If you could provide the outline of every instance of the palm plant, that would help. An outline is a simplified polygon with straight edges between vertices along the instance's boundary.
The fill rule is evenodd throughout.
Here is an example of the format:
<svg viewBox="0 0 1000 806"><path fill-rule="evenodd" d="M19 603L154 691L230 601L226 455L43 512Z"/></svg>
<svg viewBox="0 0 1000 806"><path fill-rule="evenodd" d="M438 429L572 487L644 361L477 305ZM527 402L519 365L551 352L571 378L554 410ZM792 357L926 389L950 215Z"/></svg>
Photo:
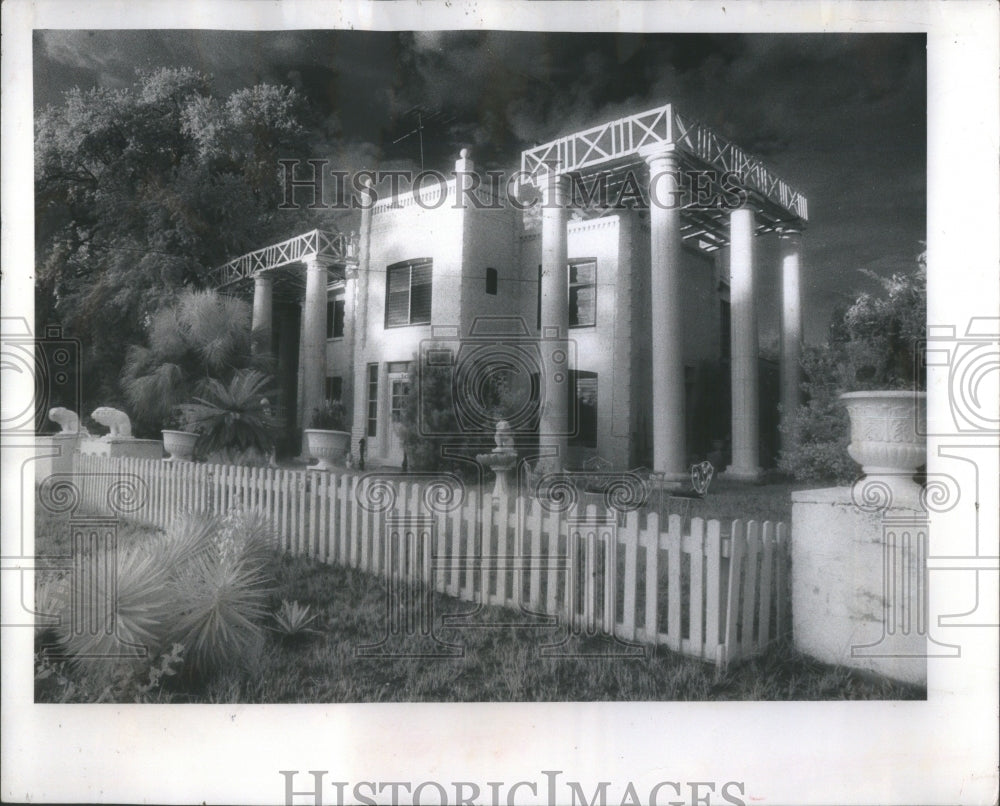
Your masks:
<svg viewBox="0 0 1000 806"><path fill-rule="evenodd" d="M285 599L277 612L271 614L276 626L269 628L279 633L286 639L297 639L309 634L317 633L318 631L310 626L318 617L318 613L311 613L309 605L302 605L298 602Z"/></svg>
<svg viewBox="0 0 1000 806"><path fill-rule="evenodd" d="M207 380L213 378L228 384L234 373L243 369L270 371L272 361L266 354L252 350L251 313L249 303L211 291L187 290L153 316L149 328L148 345L133 345L127 350L122 379L127 398L140 425L155 430L168 424L176 406L204 393Z"/></svg>
<svg viewBox="0 0 1000 806"><path fill-rule="evenodd" d="M271 392L272 378L256 370L241 370L236 372L228 384L212 379L205 380L203 396L194 397L193 402L179 405L188 428L200 434L196 449L202 455L220 453L230 460L236 455L252 449L266 455L270 452L281 429L281 421L271 413L268 397Z"/></svg>
<svg viewBox="0 0 1000 806"><path fill-rule="evenodd" d="M228 663L243 664L263 639L262 621L266 613L274 540L272 530L260 516L235 512L225 518L194 513L178 519L163 536L121 547L116 557L116 575L99 574L96 565L104 559L94 555L83 558L85 578L99 580L97 591L74 603L70 585L54 586L48 595L55 601L48 606L63 617L56 630L61 650L89 675L110 682L126 672L134 676L148 672L152 661L166 653L176 653L176 644L183 646L185 672L192 676L208 676ZM103 584L104 579L114 579L116 588Z"/></svg>

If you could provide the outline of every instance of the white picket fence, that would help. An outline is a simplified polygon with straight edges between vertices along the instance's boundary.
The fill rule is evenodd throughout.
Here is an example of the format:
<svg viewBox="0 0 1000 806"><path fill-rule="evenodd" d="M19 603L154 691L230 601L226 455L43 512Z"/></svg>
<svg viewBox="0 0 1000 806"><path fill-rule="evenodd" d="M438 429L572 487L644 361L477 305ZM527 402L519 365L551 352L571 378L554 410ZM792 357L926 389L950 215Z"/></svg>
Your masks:
<svg viewBox="0 0 1000 806"><path fill-rule="evenodd" d="M782 523L669 518L664 532L655 513L643 517L632 511L623 519L595 505L556 506L553 501L524 496L497 498L466 489L456 477L374 473L360 475L76 455L73 480L83 511L117 514L164 528L179 514L189 511L224 513L238 507L262 513L273 525L283 550L421 585L460 599L561 618L578 634L612 636L616 641L658 645L723 666L761 653L772 642L786 636L790 628L787 527Z"/></svg>

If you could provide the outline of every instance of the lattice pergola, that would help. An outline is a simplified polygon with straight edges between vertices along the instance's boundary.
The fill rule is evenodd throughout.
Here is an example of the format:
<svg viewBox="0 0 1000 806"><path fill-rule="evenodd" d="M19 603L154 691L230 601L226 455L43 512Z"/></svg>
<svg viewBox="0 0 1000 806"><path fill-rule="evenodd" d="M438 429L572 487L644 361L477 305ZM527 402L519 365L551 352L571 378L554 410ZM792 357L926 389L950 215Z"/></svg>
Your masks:
<svg viewBox="0 0 1000 806"><path fill-rule="evenodd" d="M275 294L290 299L299 298L305 285L303 271L292 266L314 256L327 259L330 263L330 271L333 276L343 276L346 268L357 262L357 243L353 237L340 233L330 233L316 229L275 244L270 245L238 257L213 270L214 283L218 289L228 292L242 292L257 275L267 272L275 279Z"/></svg>
<svg viewBox="0 0 1000 806"><path fill-rule="evenodd" d="M534 179L554 162L560 174L578 174L584 179L604 178L612 191L624 183L630 171L638 177L646 168L639 150L659 144L674 145L682 170L710 170L720 174L730 172L736 175L755 212L758 232L770 231L782 226L803 227L808 218L807 199L760 160L701 123L681 116L671 104L663 106L574 133L522 152L522 173ZM682 209L682 236L709 251L728 244L728 209L696 206L690 204ZM590 209L589 215L602 215L610 209L606 207ZM708 196L719 188L709 187Z"/></svg>

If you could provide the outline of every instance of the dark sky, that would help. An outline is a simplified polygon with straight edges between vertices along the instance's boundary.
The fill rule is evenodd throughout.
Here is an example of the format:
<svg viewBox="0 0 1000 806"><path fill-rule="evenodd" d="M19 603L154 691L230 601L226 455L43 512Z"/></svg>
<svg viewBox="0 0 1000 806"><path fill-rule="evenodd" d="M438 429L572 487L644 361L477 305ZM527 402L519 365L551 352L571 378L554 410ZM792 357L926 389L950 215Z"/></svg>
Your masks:
<svg viewBox="0 0 1000 806"><path fill-rule="evenodd" d="M413 106L439 113L424 131L425 167L450 172L459 149L467 146L479 168L515 169L522 149L594 124L670 102L687 116L699 119L761 158L809 199L810 223L805 237L804 300L807 339L822 340L832 304L872 285L859 269L885 274L912 270L926 234L926 48L924 35L836 34L705 35L524 33L491 31L419 32L300 31L296 32L126 31L47 31L35 33L35 108L60 101L62 92L73 86L122 86L131 82L136 68L188 65L213 75L220 94L263 81L294 85L309 99L315 112L315 154L344 169L419 167L419 142L414 136L392 143L414 128ZM775 269L764 265L760 277L765 296L774 292ZM775 303L760 317L765 342L773 331Z"/></svg>

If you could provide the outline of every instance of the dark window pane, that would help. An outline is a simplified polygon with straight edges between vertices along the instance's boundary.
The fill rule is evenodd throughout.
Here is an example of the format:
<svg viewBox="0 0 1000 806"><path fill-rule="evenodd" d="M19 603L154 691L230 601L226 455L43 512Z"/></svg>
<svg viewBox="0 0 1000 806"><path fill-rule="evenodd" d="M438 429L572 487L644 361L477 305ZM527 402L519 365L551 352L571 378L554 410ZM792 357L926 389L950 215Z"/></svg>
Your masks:
<svg viewBox="0 0 1000 806"><path fill-rule="evenodd" d="M327 302L326 313L326 338L333 338L334 334L335 308L335 302L331 300Z"/></svg>
<svg viewBox="0 0 1000 806"><path fill-rule="evenodd" d="M568 318L570 327L594 326L596 322L596 261L586 261L569 265L569 305Z"/></svg>
<svg viewBox="0 0 1000 806"><path fill-rule="evenodd" d="M496 269L492 268L486 268L486 294L495 295L497 294L498 280L498 274Z"/></svg>
<svg viewBox="0 0 1000 806"><path fill-rule="evenodd" d="M412 267L411 285L410 324L422 324L431 322L432 280L432 268L430 263L426 262Z"/></svg>
<svg viewBox="0 0 1000 806"><path fill-rule="evenodd" d="M585 371L571 371L569 373L568 396L568 420L570 437L567 444L578 447L597 448L597 393L598 377L596 373Z"/></svg>
<svg viewBox="0 0 1000 806"><path fill-rule="evenodd" d="M342 297L333 301L332 326L332 338L339 338L344 336L345 312L345 301ZM328 310L328 319L331 316Z"/></svg>
<svg viewBox="0 0 1000 806"><path fill-rule="evenodd" d="M377 410L378 388L378 364L373 363L368 365L368 386L367 409L367 436L372 437L376 436L377 430Z"/></svg>
<svg viewBox="0 0 1000 806"><path fill-rule="evenodd" d="M395 326L409 324L409 265L398 265L388 267L387 275L386 326Z"/></svg>

